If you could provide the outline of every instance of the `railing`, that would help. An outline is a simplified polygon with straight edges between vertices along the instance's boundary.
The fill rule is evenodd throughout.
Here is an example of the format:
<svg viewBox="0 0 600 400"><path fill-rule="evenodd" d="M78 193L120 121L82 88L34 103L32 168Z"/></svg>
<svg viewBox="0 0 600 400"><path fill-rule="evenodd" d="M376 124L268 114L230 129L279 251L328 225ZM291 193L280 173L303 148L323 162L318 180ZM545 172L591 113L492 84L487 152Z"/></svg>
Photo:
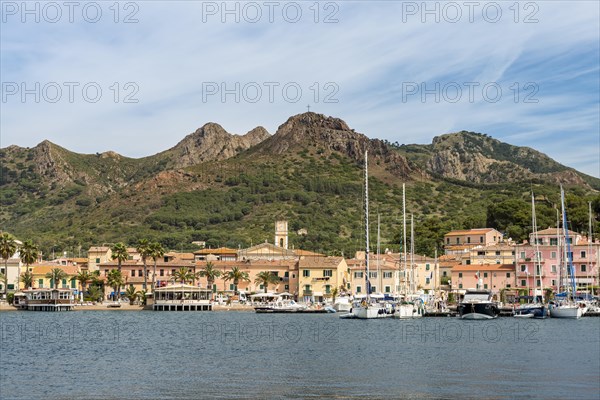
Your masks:
<svg viewBox="0 0 600 400"><path fill-rule="evenodd" d="M304 290L303 292L303 296L311 296L313 295L313 291L311 290Z"/></svg>

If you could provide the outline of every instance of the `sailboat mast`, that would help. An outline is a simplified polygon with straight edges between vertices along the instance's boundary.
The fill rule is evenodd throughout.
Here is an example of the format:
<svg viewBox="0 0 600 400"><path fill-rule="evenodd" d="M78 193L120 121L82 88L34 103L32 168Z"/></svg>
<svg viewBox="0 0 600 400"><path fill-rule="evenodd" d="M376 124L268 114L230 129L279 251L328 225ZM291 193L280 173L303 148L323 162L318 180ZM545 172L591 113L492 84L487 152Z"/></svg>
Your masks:
<svg viewBox="0 0 600 400"><path fill-rule="evenodd" d="M564 197L564 191L561 185L561 206L563 217L563 228L565 240L566 261L568 262L568 270L570 277L570 288L572 299L573 301L576 294L574 271L572 260L571 250L568 229Z"/></svg>
<svg viewBox="0 0 600 400"><path fill-rule="evenodd" d="M593 267L592 254L593 247L592 220L592 211L591 202L588 202L588 249L587 253L588 263L588 267L586 271L586 276L588 283L588 292L593 295L593 288L592 290L593 283L593 279L589 279L593 276L593 270L592 265Z"/></svg>
<svg viewBox="0 0 600 400"><path fill-rule="evenodd" d="M538 288L537 281L538 272L539 270L540 284L539 286L542 303L543 303L543 288L542 279L541 262L540 258L537 222L535 206L535 199L533 190L531 195L532 205L532 225L533 233L535 244L534 272L534 288ZM535 289L534 290L534 300L535 298Z"/></svg>
<svg viewBox="0 0 600 400"><path fill-rule="evenodd" d="M557 287L557 293L561 292L561 285L563 277L563 265L562 261L561 242L560 227L559 216L559 212L556 208L556 215L557 219L556 221L557 253L558 274Z"/></svg>
<svg viewBox="0 0 600 400"><path fill-rule="evenodd" d="M406 227L406 206L405 189L405 185L403 182L403 193L402 197L403 201L403 254L404 252L403 260L403 268L404 274L403 285L403 292L406 293L406 272L407 254L407 250Z"/></svg>
<svg viewBox="0 0 600 400"><path fill-rule="evenodd" d="M380 265L381 252L380 251L380 215L378 212L377 217L377 279L376 283L381 293L381 287L382 287L380 283L381 278Z"/></svg>
<svg viewBox="0 0 600 400"><path fill-rule="evenodd" d="M413 215L411 212L411 232L410 255L410 272L411 276L410 285L410 291L412 294L416 293L415 275L414 262L414 224Z"/></svg>
<svg viewBox="0 0 600 400"><path fill-rule="evenodd" d="M368 152L369 151L365 150L365 158L364 162L365 166L365 199L364 203L365 219L365 277L366 292L367 303L370 297L369 278L369 217L368 184Z"/></svg>

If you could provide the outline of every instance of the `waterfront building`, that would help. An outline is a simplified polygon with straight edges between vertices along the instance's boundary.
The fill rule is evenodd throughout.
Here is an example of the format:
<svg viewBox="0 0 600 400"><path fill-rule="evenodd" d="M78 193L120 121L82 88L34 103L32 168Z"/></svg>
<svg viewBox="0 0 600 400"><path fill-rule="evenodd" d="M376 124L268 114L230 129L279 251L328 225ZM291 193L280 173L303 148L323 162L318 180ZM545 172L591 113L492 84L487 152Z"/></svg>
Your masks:
<svg viewBox="0 0 600 400"><path fill-rule="evenodd" d="M476 246L488 246L498 244L502 239L502 233L492 228L476 228L478 229L459 230L451 231L444 235L444 246L445 254L450 255L462 255L466 253L469 253L470 249Z"/></svg>
<svg viewBox="0 0 600 400"><path fill-rule="evenodd" d="M42 263L29 266L29 271L33 274L32 287L38 289L55 289L54 282L45 276L56 268L60 269L67 275L57 285L57 289L69 289L76 292L78 288L78 282L76 278L80 270L79 266L75 265L65 265L54 263ZM22 268L23 272L24 268Z"/></svg>
<svg viewBox="0 0 600 400"><path fill-rule="evenodd" d="M208 311L212 310L212 305L210 301L210 290L201 288L195 286L183 284L175 284L157 288L154 294L153 310L158 311Z"/></svg>
<svg viewBox="0 0 600 400"><path fill-rule="evenodd" d="M124 287L134 286L137 291L145 290L150 293L154 267L154 261L151 257L147 261L147 275L146 280L148 287L144 289L144 266L142 260L128 260L122 263L121 270L125 283ZM156 274L155 279L157 287L165 286L170 283L175 283L174 273L182 267L187 268L194 274L196 265L193 261L184 261L171 255L156 260ZM105 279L111 269L118 269L118 263L115 259L110 261L103 263L98 266L101 274L101 278Z"/></svg>
<svg viewBox="0 0 600 400"><path fill-rule="evenodd" d="M348 281L348 265L343 257L306 257L298 261L299 282L298 283L301 295L300 300L307 302L323 302L327 299L332 297L332 292L336 287L340 293L340 287L346 288Z"/></svg>
<svg viewBox="0 0 600 400"><path fill-rule="evenodd" d="M395 292L396 276L399 270L399 261L398 254L383 254L379 255L370 255L370 263L369 280L371 287L371 293L393 294ZM367 289L365 286L365 253L361 251L356 253L355 258L346 260L349 282L346 286L348 291L352 294L365 294Z"/></svg>
<svg viewBox="0 0 600 400"><path fill-rule="evenodd" d="M486 246L480 245L470 248L468 252L462 257L461 262L464 265L504 264L513 264L515 261L515 245L503 242Z"/></svg>
<svg viewBox="0 0 600 400"><path fill-rule="evenodd" d="M515 265L511 264L494 264L466 265L460 264L452 268L451 283L451 287L453 291L457 291L464 294L467 289L476 289L489 290L493 293L497 293L501 290L515 288L516 282Z"/></svg>
<svg viewBox="0 0 600 400"><path fill-rule="evenodd" d="M100 264L108 262L112 260L112 251L110 247L104 246L92 246L88 251L88 267L89 271L95 271L99 269Z"/></svg>

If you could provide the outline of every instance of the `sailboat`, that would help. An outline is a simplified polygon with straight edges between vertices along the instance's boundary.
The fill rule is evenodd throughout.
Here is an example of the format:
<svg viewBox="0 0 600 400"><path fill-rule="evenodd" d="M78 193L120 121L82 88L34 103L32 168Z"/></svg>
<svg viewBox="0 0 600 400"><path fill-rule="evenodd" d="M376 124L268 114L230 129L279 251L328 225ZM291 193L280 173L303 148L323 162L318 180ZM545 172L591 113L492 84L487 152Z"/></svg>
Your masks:
<svg viewBox="0 0 600 400"><path fill-rule="evenodd" d="M371 286L369 278L369 250L370 246L369 241L369 212L368 189L368 153L365 149L365 158L364 162L365 170L365 198L364 202L365 224L365 277L366 297L359 301L355 301L350 312L340 317L345 318L367 319L386 318L392 317L394 312L393 306L389 303L381 303L376 301L371 296Z"/></svg>
<svg viewBox="0 0 600 400"><path fill-rule="evenodd" d="M395 306L394 318L405 319L419 318L423 316L424 312L424 305L422 299L416 294L414 266L414 230L413 217L411 213L411 224L410 267L408 293L404 292L404 299L401 299ZM404 222L403 226L404 254L404 267L405 275L407 270L406 265L407 260L406 247L406 233L405 190L405 186L403 183L403 216Z"/></svg>
<svg viewBox="0 0 600 400"><path fill-rule="evenodd" d="M572 259L572 255L570 245L569 233L564 198L564 191L561 185L561 205L564 243L563 250L563 260L566 261L566 266L569 277L569 283L567 286L567 295L564 301L552 305L550 309L551 318L567 318L578 319L583 315L584 311L576 302L574 299L576 290L575 285L574 269Z"/></svg>
<svg viewBox="0 0 600 400"><path fill-rule="evenodd" d="M548 317L548 310L544 304L542 278L542 273L540 259L539 245L536 214L535 207L535 199L532 191L531 201L532 203L532 227L535 246L534 265L534 271L533 275L534 281L534 285L533 296L527 296L528 302L519 306L515 311L514 317L519 318L532 318L543 319ZM538 274L540 278L539 289L536 283Z"/></svg>

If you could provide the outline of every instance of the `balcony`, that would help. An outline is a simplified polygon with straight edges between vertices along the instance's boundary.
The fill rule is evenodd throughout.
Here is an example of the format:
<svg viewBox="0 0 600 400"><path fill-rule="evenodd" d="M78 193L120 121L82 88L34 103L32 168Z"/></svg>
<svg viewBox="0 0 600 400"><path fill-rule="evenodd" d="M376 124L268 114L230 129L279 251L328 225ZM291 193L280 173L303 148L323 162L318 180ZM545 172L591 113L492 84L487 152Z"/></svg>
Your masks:
<svg viewBox="0 0 600 400"><path fill-rule="evenodd" d="M330 277L314 277L316 278L312 278L312 282L323 281L328 281L332 278Z"/></svg>
<svg viewBox="0 0 600 400"><path fill-rule="evenodd" d="M303 296L311 296L313 295L313 291L311 290L304 290L303 292Z"/></svg>

